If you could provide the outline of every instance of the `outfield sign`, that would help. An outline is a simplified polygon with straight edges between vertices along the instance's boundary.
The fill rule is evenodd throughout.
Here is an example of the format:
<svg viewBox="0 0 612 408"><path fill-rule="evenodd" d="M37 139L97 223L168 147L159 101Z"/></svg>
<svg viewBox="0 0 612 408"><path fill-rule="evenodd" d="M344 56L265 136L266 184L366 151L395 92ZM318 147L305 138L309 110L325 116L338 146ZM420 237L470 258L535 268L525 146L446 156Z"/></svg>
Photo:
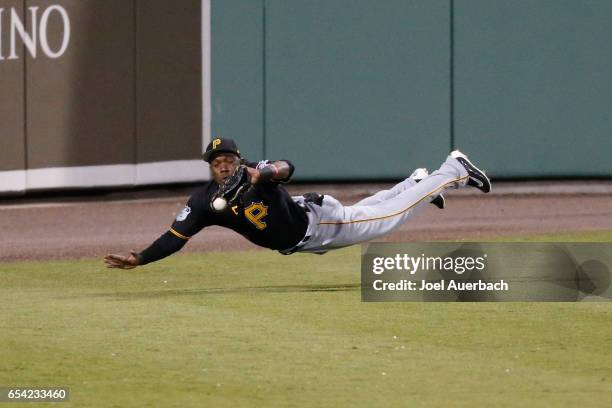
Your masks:
<svg viewBox="0 0 612 408"><path fill-rule="evenodd" d="M612 244L608 243L438 243L406 243L402 244L374 243L362 246L361 284L363 301L560 301L566 302L585 301L612 301L612 292L610 288L612 264Z"/></svg>
<svg viewBox="0 0 612 408"><path fill-rule="evenodd" d="M20 58L17 51L23 47L27 50L32 58L37 58L39 49L47 57L53 59L61 57L66 51L69 45L71 32L70 25L70 18L65 8L59 5L52 5L41 10L36 6L28 7L27 12L29 19L29 32L26 28L26 24L20 17L16 9L12 8L8 9L0 8L0 61L7 59L12 60ZM60 25L62 29L62 39L59 45L54 47L49 44L48 35L50 28L50 20L56 21L56 25ZM3 35L4 32L2 28L5 23L7 25L8 41ZM6 42L9 49L8 55L5 55L5 46Z"/></svg>

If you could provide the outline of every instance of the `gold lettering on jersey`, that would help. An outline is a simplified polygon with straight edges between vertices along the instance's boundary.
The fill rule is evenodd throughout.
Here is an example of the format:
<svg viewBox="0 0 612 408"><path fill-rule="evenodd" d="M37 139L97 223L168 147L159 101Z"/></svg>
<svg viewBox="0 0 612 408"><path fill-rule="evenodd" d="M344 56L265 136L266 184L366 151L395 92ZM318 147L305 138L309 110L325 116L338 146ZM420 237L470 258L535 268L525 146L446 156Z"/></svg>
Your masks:
<svg viewBox="0 0 612 408"><path fill-rule="evenodd" d="M244 209L245 217L259 229L262 230L266 228L267 224L261 220L268 214L268 207L260 203L252 203Z"/></svg>
<svg viewBox="0 0 612 408"><path fill-rule="evenodd" d="M212 148L213 150L217 148L217 147L221 142L221 140L217 138L213 140Z"/></svg>
<svg viewBox="0 0 612 408"><path fill-rule="evenodd" d="M231 208L235 215L238 215L238 210L237 212L238 206L236 205L232 206Z"/></svg>

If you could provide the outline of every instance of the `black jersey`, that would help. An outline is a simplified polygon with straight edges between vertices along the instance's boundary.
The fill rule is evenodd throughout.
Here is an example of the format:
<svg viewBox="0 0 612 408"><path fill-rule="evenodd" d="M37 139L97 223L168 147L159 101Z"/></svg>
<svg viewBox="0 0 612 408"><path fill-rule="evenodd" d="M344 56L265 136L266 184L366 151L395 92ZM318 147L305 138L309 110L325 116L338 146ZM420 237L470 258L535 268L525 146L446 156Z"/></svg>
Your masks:
<svg viewBox="0 0 612 408"><path fill-rule="evenodd" d="M308 226L308 218L304 209L295 203L285 188L277 182L272 182L254 185L244 196L242 207L228 205L222 212L213 211L210 205L212 196L218 191L219 187L215 181L210 181L195 191L173 223L170 232L183 239L188 239L200 231L206 226L217 225L229 228L242 235L250 241L260 246L277 250L282 250L291 248L298 244L304 237ZM263 161L258 163L248 163L250 167L264 168L269 162ZM294 169L293 165L288 162L291 170L290 176L282 182L288 181Z"/></svg>

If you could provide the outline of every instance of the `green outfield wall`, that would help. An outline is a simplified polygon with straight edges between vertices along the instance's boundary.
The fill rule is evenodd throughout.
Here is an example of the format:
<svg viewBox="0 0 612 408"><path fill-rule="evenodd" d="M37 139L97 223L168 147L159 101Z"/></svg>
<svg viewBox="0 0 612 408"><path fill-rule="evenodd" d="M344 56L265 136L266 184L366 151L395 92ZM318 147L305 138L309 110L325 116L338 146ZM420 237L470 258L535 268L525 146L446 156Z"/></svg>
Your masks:
<svg viewBox="0 0 612 408"><path fill-rule="evenodd" d="M236 138L244 154L251 159L290 159L296 166L295 180L362 180L401 179L417 167L436 168L454 147L465 151L495 178L612 177L612 123L612 0L180 0L0 0L0 195L47 189L144 185L208 180L208 169L199 156L212 137Z"/></svg>
<svg viewBox="0 0 612 408"><path fill-rule="evenodd" d="M212 39L213 80L212 87L212 134L236 138L252 158L291 158L298 167L296 178L313 180L399 178L417 166L435 167L452 147L465 150L495 177L521 177L612 176L612 46L612 2L605 0L414 0L388 0L377 2L365 0L213 0Z"/></svg>

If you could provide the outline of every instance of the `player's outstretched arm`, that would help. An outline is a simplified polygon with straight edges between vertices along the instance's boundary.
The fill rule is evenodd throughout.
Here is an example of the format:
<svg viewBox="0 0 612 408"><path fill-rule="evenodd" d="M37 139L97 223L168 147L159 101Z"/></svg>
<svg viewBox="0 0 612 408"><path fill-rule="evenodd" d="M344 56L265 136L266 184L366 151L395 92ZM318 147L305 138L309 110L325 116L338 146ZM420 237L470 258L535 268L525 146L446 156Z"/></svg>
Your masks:
<svg viewBox="0 0 612 408"><path fill-rule="evenodd" d="M138 255L135 251L131 250L129 255L125 256L118 254L108 254L104 257L104 261L107 267L110 268L128 269L132 269L139 265L139 260Z"/></svg>
<svg viewBox="0 0 612 408"><path fill-rule="evenodd" d="M286 161L275 161L260 169L247 168L251 179L251 183L254 184L264 183L272 181L287 181L293 173L292 165Z"/></svg>
<svg viewBox="0 0 612 408"><path fill-rule="evenodd" d="M139 253L132 250L129 255L125 256L117 254L108 254L104 257L104 261L107 267L111 268L128 269L132 269L140 265L144 265L164 258L180 250L185 244L189 238L181 235L172 229L163 234L146 249Z"/></svg>

